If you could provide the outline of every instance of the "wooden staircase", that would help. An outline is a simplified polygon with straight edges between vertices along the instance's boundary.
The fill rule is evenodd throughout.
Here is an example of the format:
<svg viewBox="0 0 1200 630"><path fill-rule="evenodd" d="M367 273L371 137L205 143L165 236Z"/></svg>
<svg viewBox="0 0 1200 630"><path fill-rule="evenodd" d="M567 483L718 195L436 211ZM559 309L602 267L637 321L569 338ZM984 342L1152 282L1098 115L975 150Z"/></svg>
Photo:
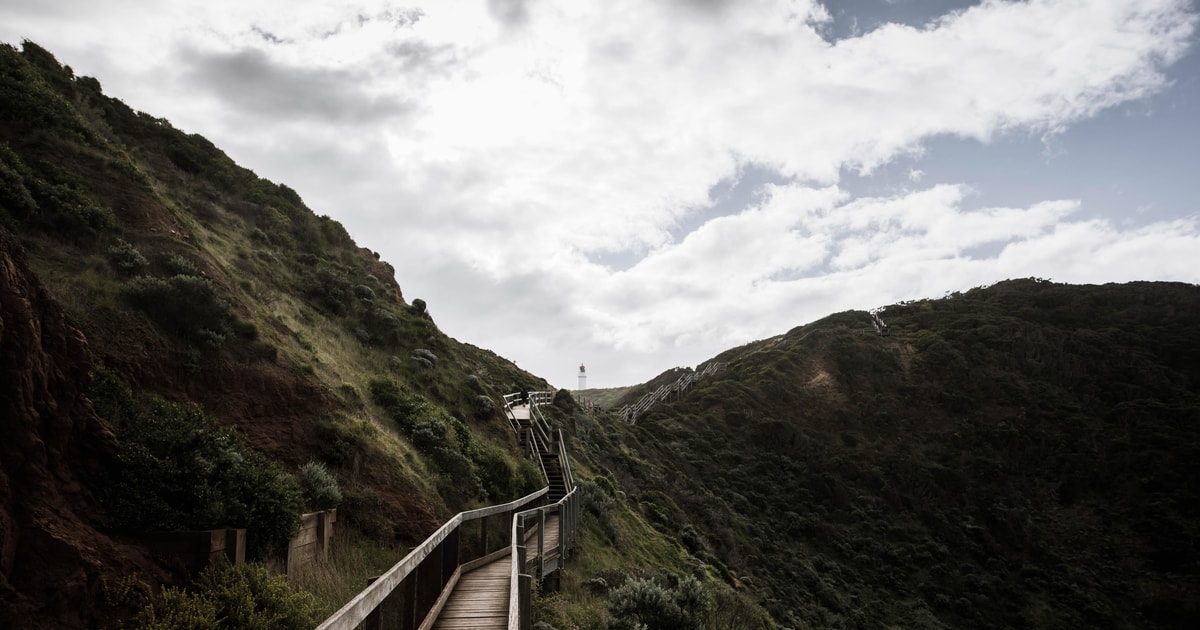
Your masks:
<svg viewBox="0 0 1200 630"><path fill-rule="evenodd" d="M545 452L539 454L549 489L548 498L548 503L555 503L565 497L569 491L561 464L558 457L557 453Z"/></svg>

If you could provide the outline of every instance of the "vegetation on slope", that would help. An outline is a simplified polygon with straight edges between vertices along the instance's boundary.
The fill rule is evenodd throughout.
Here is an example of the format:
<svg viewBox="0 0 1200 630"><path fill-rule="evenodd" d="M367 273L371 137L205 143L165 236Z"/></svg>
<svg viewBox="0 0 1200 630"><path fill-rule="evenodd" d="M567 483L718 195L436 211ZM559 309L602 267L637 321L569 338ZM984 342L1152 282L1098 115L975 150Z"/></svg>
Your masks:
<svg viewBox="0 0 1200 630"><path fill-rule="evenodd" d="M660 405L625 431L580 431L579 440L656 527L677 537L694 559L760 595L777 622L794 627L1194 627L1200 618L1200 334L1190 322L1200 307L1200 288L1162 283L1074 287L1027 279L888 308L881 313L892 331L886 338L875 335L866 312L846 312L722 354L728 370L696 386L682 401Z"/></svg>
<svg viewBox="0 0 1200 630"><path fill-rule="evenodd" d="M487 351L451 339L438 329L423 299L405 300L390 265L356 244L338 222L310 211L294 191L239 166L210 142L103 94L98 80L79 76L37 45L26 41L20 49L0 44L0 225L20 238L32 271L83 332L100 377L89 395L121 445L105 474L87 480L106 507L97 520L133 539L151 529L250 525L252 556L267 557L294 531L294 510L305 509L303 481L325 486L324 505L340 492L339 527L358 530L379 545L414 545L457 510L487 502L516 498L540 484L521 455L496 402L504 392L545 387L546 383ZM407 403L403 415L374 395L384 389Z"/></svg>

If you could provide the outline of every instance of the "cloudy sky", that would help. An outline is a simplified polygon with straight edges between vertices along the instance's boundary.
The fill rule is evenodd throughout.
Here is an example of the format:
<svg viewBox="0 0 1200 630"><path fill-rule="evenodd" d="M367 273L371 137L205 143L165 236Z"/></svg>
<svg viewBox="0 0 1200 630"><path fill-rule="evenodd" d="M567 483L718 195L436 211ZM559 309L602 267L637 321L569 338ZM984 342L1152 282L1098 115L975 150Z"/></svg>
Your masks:
<svg viewBox="0 0 1200 630"><path fill-rule="evenodd" d="M424 298L441 329L460 340L491 349L560 387L575 388L578 364L586 363L592 388L639 383L673 366L693 366L723 350L850 308L867 309L1029 275L1074 283L1144 280L1200 281L1200 59L1196 0L603 0L365 0L347 3L303 0L5 0L0 7L0 42L36 41L80 73L97 77L109 95L213 141L243 166L298 190L312 209L341 221L356 240L393 264L406 299Z"/></svg>

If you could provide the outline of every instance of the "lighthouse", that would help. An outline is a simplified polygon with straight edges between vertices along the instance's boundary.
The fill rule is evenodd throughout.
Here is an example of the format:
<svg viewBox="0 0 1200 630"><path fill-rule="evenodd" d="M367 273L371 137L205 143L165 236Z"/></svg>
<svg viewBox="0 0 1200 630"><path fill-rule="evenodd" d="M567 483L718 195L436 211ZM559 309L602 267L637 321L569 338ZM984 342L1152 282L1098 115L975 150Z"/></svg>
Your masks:
<svg viewBox="0 0 1200 630"><path fill-rule="evenodd" d="M579 367L578 378L578 386L577 390L580 391L586 389L586 370L585 365L581 363Z"/></svg>

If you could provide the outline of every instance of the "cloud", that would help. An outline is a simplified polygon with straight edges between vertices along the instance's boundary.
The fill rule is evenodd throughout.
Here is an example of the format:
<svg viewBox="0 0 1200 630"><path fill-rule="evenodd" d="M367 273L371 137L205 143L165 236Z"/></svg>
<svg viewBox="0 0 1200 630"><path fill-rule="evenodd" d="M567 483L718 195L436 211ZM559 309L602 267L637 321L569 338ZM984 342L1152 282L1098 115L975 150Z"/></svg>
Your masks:
<svg viewBox="0 0 1200 630"><path fill-rule="evenodd" d="M246 115L260 118L330 122L339 124L374 125L389 118L406 115L412 111L413 105L396 95L376 95L362 89L364 72L292 66L272 62L267 53L259 49L247 48L235 51L214 53L185 49L178 53L185 68L185 81L201 86L203 94L236 106Z"/></svg>
<svg viewBox="0 0 1200 630"><path fill-rule="evenodd" d="M1198 239L1195 218L1152 223L1135 229L1093 219L1080 201L1050 200L997 207L960 182L932 185L917 161L931 139L1033 137L1053 146L1062 132L1102 111L1167 89L1163 70L1184 56L1195 36L1196 16L1190 2L1171 0L985 2L915 26L873 23L868 33L831 41L829 4L798 0L560 3L511 0L336 4L295 2L130 4L111 13L80 4L91 22L44 18L45 13L20 12L21 24L65 61L103 79L107 91L213 141L254 171L298 189L310 206L343 222L357 240L393 263L406 296L426 298L440 326L462 340L491 348L561 385L570 385L579 360L586 360L595 385L637 382L670 365L692 365L731 345L774 334L839 309L868 307L1028 275L1075 281L1129 278L1198 278L1182 264ZM863 173L912 160L898 180L917 189L857 199L839 178L846 169ZM737 190L742 206L724 205L712 192L754 170L754 184Z"/></svg>

